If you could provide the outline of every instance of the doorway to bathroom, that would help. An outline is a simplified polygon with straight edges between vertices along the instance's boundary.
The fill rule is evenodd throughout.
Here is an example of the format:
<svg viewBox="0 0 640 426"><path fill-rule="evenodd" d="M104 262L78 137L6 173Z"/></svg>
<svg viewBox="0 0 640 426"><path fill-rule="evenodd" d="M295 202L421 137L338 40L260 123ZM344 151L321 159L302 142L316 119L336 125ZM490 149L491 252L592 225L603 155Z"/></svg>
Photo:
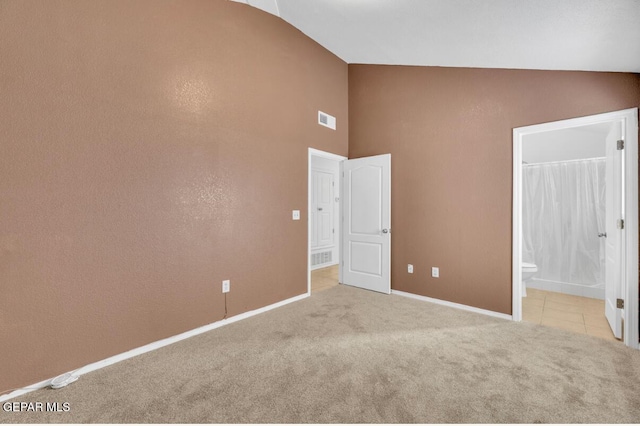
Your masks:
<svg viewBox="0 0 640 426"><path fill-rule="evenodd" d="M638 158L637 108L622 111L514 129L513 286L513 318L611 339L617 338L634 348L638 347Z"/></svg>

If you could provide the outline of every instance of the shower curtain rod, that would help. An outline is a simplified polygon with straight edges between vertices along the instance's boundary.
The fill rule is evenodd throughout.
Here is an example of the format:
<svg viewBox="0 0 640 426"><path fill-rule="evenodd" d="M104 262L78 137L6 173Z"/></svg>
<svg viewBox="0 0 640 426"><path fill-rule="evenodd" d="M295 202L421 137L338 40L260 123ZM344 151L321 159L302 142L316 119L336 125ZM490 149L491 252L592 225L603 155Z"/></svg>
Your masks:
<svg viewBox="0 0 640 426"><path fill-rule="evenodd" d="M582 161L606 160L606 157L594 157L592 158L588 158L572 160L568 160L554 161L549 162L529 163L523 162L522 166L524 167L526 166L545 165L550 164L571 163Z"/></svg>

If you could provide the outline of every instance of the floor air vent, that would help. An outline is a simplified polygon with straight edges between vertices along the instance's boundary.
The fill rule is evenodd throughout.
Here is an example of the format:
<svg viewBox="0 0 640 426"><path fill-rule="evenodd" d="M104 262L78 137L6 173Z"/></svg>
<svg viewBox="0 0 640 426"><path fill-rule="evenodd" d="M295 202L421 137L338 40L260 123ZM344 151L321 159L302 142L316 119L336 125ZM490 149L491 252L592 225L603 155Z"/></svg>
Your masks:
<svg viewBox="0 0 640 426"><path fill-rule="evenodd" d="M332 251L327 251L325 252L321 252L312 254L312 258L311 260L312 266L328 263L332 261Z"/></svg>

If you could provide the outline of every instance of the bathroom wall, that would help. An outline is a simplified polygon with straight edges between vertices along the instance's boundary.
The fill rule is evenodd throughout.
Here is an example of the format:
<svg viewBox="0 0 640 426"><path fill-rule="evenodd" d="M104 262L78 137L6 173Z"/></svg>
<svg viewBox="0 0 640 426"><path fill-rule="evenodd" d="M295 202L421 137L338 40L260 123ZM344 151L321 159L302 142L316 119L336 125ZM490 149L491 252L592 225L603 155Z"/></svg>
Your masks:
<svg viewBox="0 0 640 426"><path fill-rule="evenodd" d="M511 313L512 128L635 107L640 103L640 78L638 74L488 69L364 65L351 64L349 68L349 158L388 153L392 153L392 288L403 291L477 307L507 314ZM440 267L440 278L431 278L431 266ZM407 274L408 263L414 264L414 274Z"/></svg>
<svg viewBox="0 0 640 426"><path fill-rule="evenodd" d="M0 290L0 392L31 384L148 343L222 319L225 311L221 280L231 279L231 291L226 298L229 317L307 292L307 147L347 155L347 65L279 18L242 4L217 0L46 0L5 0L0 3ZM316 125L318 109L337 116L337 131ZM301 221L291 221L292 209L302 210Z"/></svg>
<svg viewBox="0 0 640 426"><path fill-rule="evenodd" d="M525 136L522 148L522 161L528 163L540 163L602 157L606 155L604 142L611 128L610 122L591 125L538 133Z"/></svg>

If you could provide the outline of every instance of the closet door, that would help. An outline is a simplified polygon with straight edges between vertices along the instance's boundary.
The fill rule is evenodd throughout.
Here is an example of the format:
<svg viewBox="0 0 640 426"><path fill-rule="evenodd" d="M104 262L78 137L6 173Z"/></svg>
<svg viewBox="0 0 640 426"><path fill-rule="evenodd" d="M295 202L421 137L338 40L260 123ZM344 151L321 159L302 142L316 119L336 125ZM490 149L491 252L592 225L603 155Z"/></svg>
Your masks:
<svg viewBox="0 0 640 426"><path fill-rule="evenodd" d="M333 208L333 195L334 183L333 174L321 171L317 171L316 188L316 200L317 234L317 242L318 247L329 246L333 246L334 242L333 217L334 219Z"/></svg>
<svg viewBox="0 0 640 426"><path fill-rule="evenodd" d="M334 177L332 173L314 169L312 172L312 180L311 221L311 233L310 237L312 249L333 246L335 243L333 201L334 185Z"/></svg>

